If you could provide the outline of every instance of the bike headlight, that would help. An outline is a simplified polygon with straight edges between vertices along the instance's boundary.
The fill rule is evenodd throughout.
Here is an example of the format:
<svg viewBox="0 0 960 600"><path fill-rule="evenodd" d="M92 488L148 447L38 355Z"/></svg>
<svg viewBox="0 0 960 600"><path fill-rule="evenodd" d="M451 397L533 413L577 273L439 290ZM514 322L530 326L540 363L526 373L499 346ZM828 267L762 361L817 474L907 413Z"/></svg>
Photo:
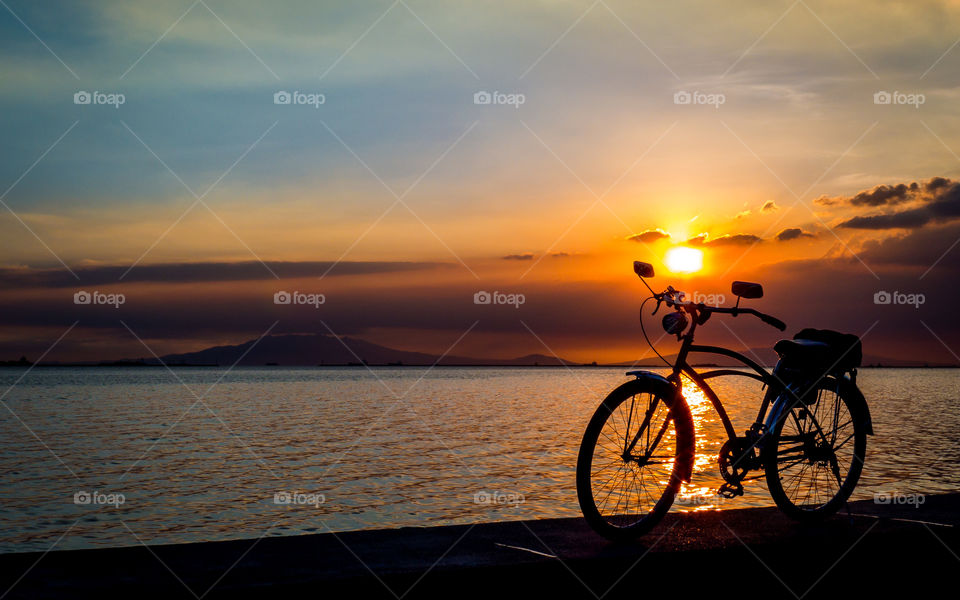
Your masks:
<svg viewBox="0 0 960 600"><path fill-rule="evenodd" d="M682 312L672 312L664 315L662 322L663 329L669 334L680 335L686 328L689 322L687 316Z"/></svg>

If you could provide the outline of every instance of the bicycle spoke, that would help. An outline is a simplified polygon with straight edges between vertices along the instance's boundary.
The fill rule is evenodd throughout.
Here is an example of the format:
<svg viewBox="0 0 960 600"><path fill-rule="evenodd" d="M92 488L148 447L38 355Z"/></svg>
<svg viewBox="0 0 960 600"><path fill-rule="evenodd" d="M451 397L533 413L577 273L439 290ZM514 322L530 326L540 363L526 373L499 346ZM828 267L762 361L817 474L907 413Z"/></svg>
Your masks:
<svg viewBox="0 0 960 600"><path fill-rule="evenodd" d="M800 458L800 459L795 460L792 462L779 468L778 471L782 473L785 470L797 464L806 460L805 456Z"/></svg>
<svg viewBox="0 0 960 600"><path fill-rule="evenodd" d="M598 504L598 508L602 508L606 506L606 503L610 495L614 492L615 488L611 486L611 488L604 497L602 501L602 506ZM618 470L617 474L616 474L608 480L605 484L610 482L617 477L618 474L623 470L622 464Z"/></svg>
<svg viewBox="0 0 960 600"><path fill-rule="evenodd" d="M619 457L616 459L610 460L599 468L595 470L591 473L591 478L602 472L610 468L611 466L619 464L623 464L621 459Z"/></svg>
<svg viewBox="0 0 960 600"><path fill-rule="evenodd" d="M835 451L840 449L841 448L849 441L855 436L855 433L851 433L843 442L836 446L834 448Z"/></svg>
<svg viewBox="0 0 960 600"><path fill-rule="evenodd" d="M643 421L640 427L627 447L626 446L625 452L631 452L643 435L646 430L647 433L647 441L646 445L648 449L650 448L649 437L650 424L655 412L659 412L657 410L659 402L658 398L651 396L650 405L647 410Z"/></svg>
<svg viewBox="0 0 960 600"><path fill-rule="evenodd" d="M628 453L627 442L627 438L630 434L630 425L632 420L635 397L634 395L630 400L630 409L628 415L626 426L626 434L624 440L624 454Z"/></svg>

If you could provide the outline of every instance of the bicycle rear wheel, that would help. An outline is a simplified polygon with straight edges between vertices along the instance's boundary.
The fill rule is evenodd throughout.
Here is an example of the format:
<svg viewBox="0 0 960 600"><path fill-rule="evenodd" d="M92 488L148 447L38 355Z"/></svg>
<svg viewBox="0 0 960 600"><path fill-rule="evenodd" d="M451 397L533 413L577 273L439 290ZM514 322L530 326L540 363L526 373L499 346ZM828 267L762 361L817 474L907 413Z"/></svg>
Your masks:
<svg viewBox="0 0 960 600"><path fill-rule="evenodd" d="M762 454L768 488L774 501L783 512L797 520L811 520L825 517L837 511L847 500L858 482L864 463L868 422L856 409L862 399L855 385L844 379L829 377L821 380L815 388L816 397L808 403L799 402L792 406L773 428L764 444Z"/></svg>
<svg viewBox="0 0 960 600"><path fill-rule="evenodd" d="M672 386L665 382L638 379L622 385L609 394L594 414L584 433L579 452L576 477L579 504L588 524L598 533L609 539L629 539L643 534L655 526L669 509L681 484L693 461L694 447L693 425L689 410L682 397L677 397Z"/></svg>

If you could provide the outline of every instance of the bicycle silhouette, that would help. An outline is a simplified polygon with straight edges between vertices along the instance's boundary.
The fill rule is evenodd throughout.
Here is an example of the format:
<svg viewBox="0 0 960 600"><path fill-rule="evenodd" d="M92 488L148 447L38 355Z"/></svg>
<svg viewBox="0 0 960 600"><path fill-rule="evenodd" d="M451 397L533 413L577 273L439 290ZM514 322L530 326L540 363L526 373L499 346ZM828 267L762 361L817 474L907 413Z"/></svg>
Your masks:
<svg viewBox="0 0 960 600"><path fill-rule="evenodd" d="M761 284L734 281L731 292L737 297L736 307L715 307L684 300L684 293L670 287L656 294L645 280L655 274L652 265L637 261L633 268L648 289L657 303L654 315L663 304L674 310L663 317L663 328L682 342L669 376L643 370L626 373L634 378L612 391L597 409L584 432L578 457L576 479L579 504L588 523L596 532L610 539L628 539L647 533L668 512L682 483L691 481L695 455L695 431L691 412L683 396L681 374L689 378L712 403L728 436L716 458L724 483L717 493L729 498L743 494L743 483L751 472L763 470L768 489L777 506L789 516L802 520L820 519L833 513L845 503L858 482L864 463L867 435L873 433L869 408L855 381L862 354L859 337L826 330L807 329L773 346L781 359L770 373L750 358L727 348L694 344L694 332L714 314L750 314L783 331L787 325L774 317L740 305L740 300L762 298ZM708 379L723 376L745 376L761 381L766 388L755 422L740 437ZM721 369L698 372L688 362L689 353L707 353L734 358L751 370Z"/></svg>

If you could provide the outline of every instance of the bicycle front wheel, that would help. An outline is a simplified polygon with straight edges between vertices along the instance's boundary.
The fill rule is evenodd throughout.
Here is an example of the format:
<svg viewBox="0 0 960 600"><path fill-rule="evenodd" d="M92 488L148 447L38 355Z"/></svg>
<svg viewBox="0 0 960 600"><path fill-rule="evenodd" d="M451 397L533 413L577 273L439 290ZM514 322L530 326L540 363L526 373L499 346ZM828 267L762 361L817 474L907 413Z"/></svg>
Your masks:
<svg viewBox="0 0 960 600"><path fill-rule="evenodd" d="M862 400L859 390L850 381L829 376L820 381L809 403L797 402L782 416L769 433L762 452L768 489L777 506L789 516L799 520L812 520L825 517L837 511L847 500L858 482L864 464L868 424L867 419L856 410Z"/></svg>
<svg viewBox="0 0 960 600"><path fill-rule="evenodd" d="M611 392L594 414L583 436L578 457L576 480L579 504L588 524L598 533L609 539L628 539L644 534L655 526L669 509L685 475L693 461L694 447L693 422L685 402L668 383L641 379L625 383Z"/></svg>

